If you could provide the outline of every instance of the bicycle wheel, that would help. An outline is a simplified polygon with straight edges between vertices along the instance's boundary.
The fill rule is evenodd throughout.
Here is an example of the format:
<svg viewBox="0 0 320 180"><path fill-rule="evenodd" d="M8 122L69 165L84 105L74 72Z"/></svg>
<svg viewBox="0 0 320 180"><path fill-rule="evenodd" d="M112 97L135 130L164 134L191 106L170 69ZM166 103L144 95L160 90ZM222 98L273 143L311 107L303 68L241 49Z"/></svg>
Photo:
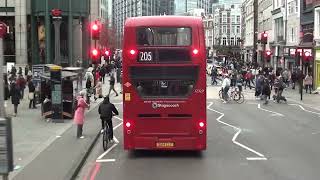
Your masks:
<svg viewBox="0 0 320 180"><path fill-rule="evenodd" d="M244 96L241 92L240 94L236 93L235 93L233 98L235 102L236 101L238 104L242 104L244 101Z"/></svg>
<svg viewBox="0 0 320 180"><path fill-rule="evenodd" d="M222 99L223 99L222 96L222 90L219 90L219 98Z"/></svg>
<svg viewBox="0 0 320 180"><path fill-rule="evenodd" d="M103 139L103 147L104 151L106 151L108 147L109 140L108 135L109 135L109 131L107 127L107 125L104 130L103 137L102 141Z"/></svg>

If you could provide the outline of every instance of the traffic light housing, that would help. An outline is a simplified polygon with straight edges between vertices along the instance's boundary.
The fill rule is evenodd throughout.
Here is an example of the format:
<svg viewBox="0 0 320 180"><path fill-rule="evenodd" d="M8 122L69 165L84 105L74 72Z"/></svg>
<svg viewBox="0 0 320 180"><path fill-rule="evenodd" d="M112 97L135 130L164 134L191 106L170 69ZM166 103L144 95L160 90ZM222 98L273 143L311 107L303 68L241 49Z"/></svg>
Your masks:
<svg viewBox="0 0 320 180"><path fill-rule="evenodd" d="M100 36L100 28L98 24L99 23L94 22L94 24L93 22L90 28L91 30L92 39L95 40L99 40Z"/></svg>
<svg viewBox="0 0 320 180"><path fill-rule="evenodd" d="M100 51L98 49L94 48L92 50L91 48L90 54L91 60L92 58L92 63L98 63L98 62L100 59Z"/></svg>
<svg viewBox="0 0 320 180"><path fill-rule="evenodd" d="M266 32L262 32L264 33L261 33L261 44L267 44L268 42L268 34Z"/></svg>
<svg viewBox="0 0 320 180"><path fill-rule="evenodd" d="M269 62L271 61L271 57L272 53L270 50L266 50L264 53L265 58L266 62L270 63Z"/></svg>

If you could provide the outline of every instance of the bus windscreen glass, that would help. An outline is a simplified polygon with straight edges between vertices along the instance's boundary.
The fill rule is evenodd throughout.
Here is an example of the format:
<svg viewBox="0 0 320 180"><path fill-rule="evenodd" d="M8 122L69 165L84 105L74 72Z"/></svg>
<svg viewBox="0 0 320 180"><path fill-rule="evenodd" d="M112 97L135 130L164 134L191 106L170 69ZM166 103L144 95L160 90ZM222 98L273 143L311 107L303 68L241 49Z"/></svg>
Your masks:
<svg viewBox="0 0 320 180"><path fill-rule="evenodd" d="M183 27L139 27L141 28L137 28L137 44L140 46L190 46L191 44L191 28Z"/></svg>

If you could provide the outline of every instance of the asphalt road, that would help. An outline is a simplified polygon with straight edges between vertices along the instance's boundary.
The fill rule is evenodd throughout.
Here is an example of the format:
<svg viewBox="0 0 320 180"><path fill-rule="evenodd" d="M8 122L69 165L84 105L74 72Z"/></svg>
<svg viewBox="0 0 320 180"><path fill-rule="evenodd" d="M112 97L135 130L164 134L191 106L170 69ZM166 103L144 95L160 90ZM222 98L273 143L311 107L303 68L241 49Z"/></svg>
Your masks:
<svg viewBox="0 0 320 180"><path fill-rule="evenodd" d="M176 179L187 180L193 180L197 179L206 180L229 180L233 179L242 180L318 180L320 176L319 166L320 168L320 145L319 141L320 137L320 112L316 110L290 103L286 104L277 104L272 102L267 106L259 105L260 101L249 100L242 104L231 103L227 104L223 104L218 100L208 99L207 120L208 135L207 137L208 145L207 150L201 153L193 152L158 152L146 151L128 152L123 150L122 141L122 128L120 119L114 119L114 126L118 127L115 131L115 137L119 140L119 144L116 145L105 154L102 148L101 139L98 142L79 175L79 179L84 180L106 180L150 180ZM100 162L95 161L100 157ZM117 106L121 109L121 105Z"/></svg>

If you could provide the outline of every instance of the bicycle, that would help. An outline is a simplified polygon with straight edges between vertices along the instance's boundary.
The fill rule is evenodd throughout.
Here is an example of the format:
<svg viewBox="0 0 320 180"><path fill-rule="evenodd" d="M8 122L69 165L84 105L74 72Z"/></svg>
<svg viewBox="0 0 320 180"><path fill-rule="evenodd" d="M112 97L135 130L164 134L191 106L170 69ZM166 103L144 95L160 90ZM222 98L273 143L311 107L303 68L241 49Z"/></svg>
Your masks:
<svg viewBox="0 0 320 180"><path fill-rule="evenodd" d="M242 104L244 101L244 97L243 93L239 91L237 87L236 87L232 89L231 88L231 93L229 89L228 93L228 97L227 102L231 101L231 99L235 101L239 104ZM222 88L219 92L219 97L222 101L223 98L222 97Z"/></svg>
<svg viewBox="0 0 320 180"><path fill-rule="evenodd" d="M103 135L102 139L103 143L102 143L104 151L106 151L108 149L108 145L110 141L109 136L110 136L109 133L109 126L105 121L105 125L103 131Z"/></svg>
<svg viewBox="0 0 320 180"><path fill-rule="evenodd" d="M106 151L108 148L108 146L109 142L113 139L109 139L110 134L108 133L110 133L109 130L109 126L107 122L105 120L103 132L103 136L102 139L103 143L102 143L104 151ZM111 116L115 116L114 114ZM112 119L111 120L112 122Z"/></svg>

